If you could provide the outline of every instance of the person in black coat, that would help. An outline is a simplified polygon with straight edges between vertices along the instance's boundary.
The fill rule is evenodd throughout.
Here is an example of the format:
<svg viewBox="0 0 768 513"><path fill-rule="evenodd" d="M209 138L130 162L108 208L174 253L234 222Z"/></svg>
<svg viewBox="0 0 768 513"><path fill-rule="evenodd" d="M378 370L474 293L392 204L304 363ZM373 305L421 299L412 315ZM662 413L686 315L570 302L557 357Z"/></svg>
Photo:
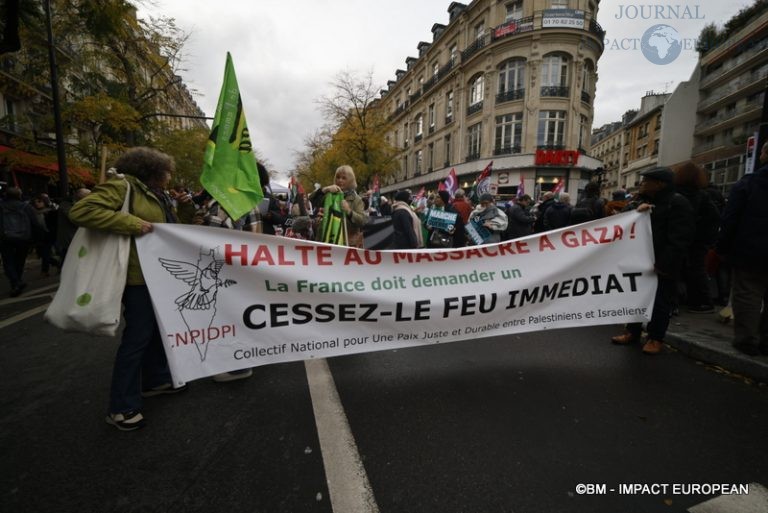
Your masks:
<svg viewBox="0 0 768 513"><path fill-rule="evenodd" d="M720 214L706 190L708 179L704 169L690 161L675 167L675 190L688 199L694 212L696 227L694 239L688 250L686 262L683 268L683 279L686 289L686 300L690 313L713 313L714 309L709 290L709 279L706 272L705 261L707 253L716 241L720 222Z"/></svg>
<svg viewBox="0 0 768 513"><path fill-rule="evenodd" d="M573 208L570 202L570 195L567 193L561 193L557 201L550 206L544 213L544 226L545 230L552 230L565 227L574 224L572 220L572 214Z"/></svg>
<svg viewBox="0 0 768 513"><path fill-rule="evenodd" d="M506 212L508 220L507 228L505 233L504 240L511 240L529 235L533 232L533 224L535 220L535 216L531 213L529 209L533 198L526 194L520 197L512 204L507 207Z"/></svg>
<svg viewBox="0 0 768 513"><path fill-rule="evenodd" d="M393 236L391 245L391 249L416 249L420 247L422 243L415 229L421 230L420 225L420 221L410 207L411 199L411 194L407 190L397 191L394 198L392 217Z"/></svg>
<svg viewBox="0 0 768 513"><path fill-rule="evenodd" d="M690 245L694 238L696 228L693 210L688 200L674 191L674 173L667 167L657 167L640 173L643 178L640 186L639 199L629 204L626 210L650 211L654 254L654 269L659 279L651 319L647 326L648 336L642 351L647 354L659 354L663 348L663 341L668 327L675 298L676 282L679 276ZM639 341L642 329L642 323L627 324L625 334L612 337L612 343L623 345Z"/></svg>
<svg viewBox="0 0 768 513"><path fill-rule="evenodd" d="M733 270L732 293L732 304L734 319L734 335L733 346L738 350L749 355L768 354L768 260L768 142L762 146L760 157L761 167L756 171L742 177L732 188L723 214L720 234L716 247L717 253L730 264Z"/></svg>
<svg viewBox="0 0 768 513"><path fill-rule="evenodd" d="M535 207L536 213L536 219L534 223L534 232L539 233L545 231L544 222L544 215L546 211L551 205L555 203L554 193L548 190L543 196L539 204Z"/></svg>

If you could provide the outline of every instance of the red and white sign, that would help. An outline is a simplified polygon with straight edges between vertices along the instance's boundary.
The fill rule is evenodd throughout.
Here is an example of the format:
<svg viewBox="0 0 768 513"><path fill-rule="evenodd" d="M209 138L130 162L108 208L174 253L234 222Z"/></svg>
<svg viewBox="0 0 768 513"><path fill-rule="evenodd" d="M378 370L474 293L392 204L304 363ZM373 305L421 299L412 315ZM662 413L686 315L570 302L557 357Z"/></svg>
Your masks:
<svg viewBox="0 0 768 513"><path fill-rule="evenodd" d="M535 156L535 165L573 166L577 165L580 153L575 150L537 150Z"/></svg>

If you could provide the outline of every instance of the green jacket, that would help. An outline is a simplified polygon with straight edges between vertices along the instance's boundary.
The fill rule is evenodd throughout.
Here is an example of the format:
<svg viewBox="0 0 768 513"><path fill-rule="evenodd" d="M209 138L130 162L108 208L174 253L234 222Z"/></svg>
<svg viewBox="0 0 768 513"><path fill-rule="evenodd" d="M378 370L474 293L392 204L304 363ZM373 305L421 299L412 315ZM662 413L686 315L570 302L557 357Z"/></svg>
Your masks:
<svg viewBox="0 0 768 513"><path fill-rule="evenodd" d="M153 223L166 222L164 210L160 201L148 188L145 184L133 176L125 175L125 179L112 179L95 187L91 194L77 202L70 211L69 216L71 221L79 226L106 231L117 234L132 236L126 285L144 285L145 281L141 269L133 236L141 235L141 220ZM180 222L190 223L195 211L193 204L179 204L178 214ZM126 180L131 186L131 196L128 215L121 212L127 188Z"/></svg>

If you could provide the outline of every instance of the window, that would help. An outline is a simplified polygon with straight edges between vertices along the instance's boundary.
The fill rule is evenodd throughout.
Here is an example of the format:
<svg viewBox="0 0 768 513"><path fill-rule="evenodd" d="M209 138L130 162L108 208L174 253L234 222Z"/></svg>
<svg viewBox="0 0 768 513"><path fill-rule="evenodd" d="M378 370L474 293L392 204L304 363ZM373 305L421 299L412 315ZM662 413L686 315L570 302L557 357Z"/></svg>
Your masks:
<svg viewBox="0 0 768 513"><path fill-rule="evenodd" d="M592 67L591 63L587 62L583 67L582 72L582 91L588 93L591 91L593 73L592 72Z"/></svg>
<svg viewBox="0 0 768 513"><path fill-rule="evenodd" d="M506 9L505 22L509 22L508 21L522 18L522 12L523 4L522 0L518 0L506 4Z"/></svg>
<svg viewBox="0 0 768 513"><path fill-rule="evenodd" d="M524 89L525 81L525 60L521 59L513 59L506 62L501 68L499 74L499 84L498 93L501 94Z"/></svg>
<svg viewBox="0 0 768 513"><path fill-rule="evenodd" d="M408 157L406 156L407 157L403 157L403 171L405 178L408 178Z"/></svg>
<svg viewBox="0 0 768 513"><path fill-rule="evenodd" d="M542 61L542 70L541 74L543 87L566 87L568 82L568 58L563 55L556 54L545 56Z"/></svg>
<svg viewBox="0 0 768 513"><path fill-rule="evenodd" d="M414 158L414 171L415 175L420 175L422 170L423 152L422 150L419 150L415 153Z"/></svg>
<svg viewBox="0 0 768 513"><path fill-rule="evenodd" d="M560 147L564 146L564 136L566 113L565 111L541 111L539 115L539 122L537 138L537 142L539 146Z"/></svg>
<svg viewBox="0 0 768 513"><path fill-rule="evenodd" d="M563 9L568 8L569 0L551 0L551 8L554 9L558 9L562 8Z"/></svg>
<svg viewBox="0 0 768 513"><path fill-rule="evenodd" d="M479 40L483 38L485 32L484 25L481 21L481 23L477 24L474 29L475 35L475 40Z"/></svg>
<svg viewBox="0 0 768 513"><path fill-rule="evenodd" d="M453 91L449 91L446 96L446 123L451 123L453 116L453 110L454 96Z"/></svg>
<svg viewBox="0 0 768 513"><path fill-rule="evenodd" d="M422 136L423 132L423 116L424 115L420 114L415 118L415 136L418 137Z"/></svg>
<svg viewBox="0 0 768 513"><path fill-rule="evenodd" d="M444 166L446 167L449 166L452 160L452 155L451 138L450 134L444 137L445 162Z"/></svg>
<svg viewBox="0 0 768 513"><path fill-rule="evenodd" d="M470 126L467 133L467 144L468 152L467 159L470 160L478 159L480 155L481 139L481 123L477 123L477 124Z"/></svg>
<svg viewBox="0 0 768 513"><path fill-rule="evenodd" d="M482 74L478 74L470 83L469 106L475 105L483 101L484 87L484 78Z"/></svg>
<svg viewBox="0 0 768 513"><path fill-rule="evenodd" d="M449 62L454 63L456 59L458 51L457 45L455 43L450 46L449 51Z"/></svg>
<svg viewBox="0 0 768 513"><path fill-rule="evenodd" d="M519 153L521 144L522 134L522 113L515 113L496 117L495 154Z"/></svg>
<svg viewBox="0 0 768 513"><path fill-rule="evenodd" d="M403 144L403 148L408 148L409 142L409 138L408 133L409 135L408 128L408 124L406 121L403 126L403 133L404 139Z"/></svg>
<svg viewBox="0 0 768 513"><path fill-rule="evenodd" d="M434 103L429 105L428 110L428 117L429 129L430 133L434 131L436 119L435 118L435 105Z"/></svg>
<svg viewBox="0 0 768 513"><path fill-rule="evenodd" d="M429 172L433 171L434 167L434 143L430 143L428 146L427 165L427 171Z"/></svg>

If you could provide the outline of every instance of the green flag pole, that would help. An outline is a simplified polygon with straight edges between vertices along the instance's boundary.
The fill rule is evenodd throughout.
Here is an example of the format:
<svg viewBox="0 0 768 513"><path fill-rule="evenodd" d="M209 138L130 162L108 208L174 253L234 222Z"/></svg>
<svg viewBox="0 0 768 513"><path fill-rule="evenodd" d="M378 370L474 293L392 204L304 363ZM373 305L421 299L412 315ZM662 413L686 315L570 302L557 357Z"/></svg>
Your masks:
<svg viewBox="0 0 768 513"><path fill-rule="evenodd" d="M231 56L228 51L227 56L223 83L214 119L212 130L206 145L201 183L216 201L225 209L232 219L238 219L247 213L260 203L264 196L250 139L240 93Z"/></svg>

